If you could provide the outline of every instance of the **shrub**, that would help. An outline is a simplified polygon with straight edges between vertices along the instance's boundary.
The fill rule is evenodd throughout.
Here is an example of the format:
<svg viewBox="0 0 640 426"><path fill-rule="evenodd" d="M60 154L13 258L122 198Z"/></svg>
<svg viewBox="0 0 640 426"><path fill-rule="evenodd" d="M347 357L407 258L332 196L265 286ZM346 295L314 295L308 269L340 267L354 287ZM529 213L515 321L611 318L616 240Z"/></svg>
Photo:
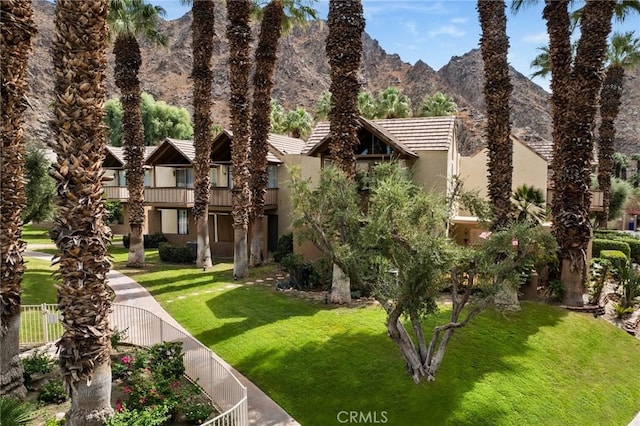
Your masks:
<svg viewBox="0 0 640 426"><path fill-rule="evenodd" d="M123 407L111 417L107 419L106 426L162 426L170 417L170 408L165 405L154 405L138 410L136 409L130 410L125 407Z"/></svg>
<svg viewBox="0 0 640 426"><path fill-rule="evenodd" d="M310 279L311 281L311 286L315 288L320 288L328 291L331 287L332 283L333 266L330 260L326 257L322 257L316 261L312 265L312 270Z"/></svg>
<svg viewBox="0 0 640 426"><path fill-rule="evenodd" d="M196 259L191 250L186 247L182 247L170 244L171 243L159 243L159 256L161 261L171 263L193 263Z"/></svg>
<svg viewBox="0 0 640 426"><path fill-rule="evenodd" d="M301 255L291 253L282 258L280 263L283 269L289 273L290 277L289 282L291 286L299 290L307 289L311 287L310 280L312 273L312 267L309 263L304 263Z"/></svg>
<svg viewBox="0 0 640 426"><path fill-rule="evenodd" d="M621 252L629 259L631 250L629 245L625 242L615 240L607 239L602 239L594 238L592 241L592 257L601 257L601 251L606 250L617 250Z"/></svg>
<svg viewBox="0 0 640 426"><path fill-rule="evenodd" d="M278 240L276 250L273 255L274 261L280 263L282 259L288 255L293 254L294 250L293 243L293 233L286 233L281 236Z"/></svg>
<svg viewBox="0 0 640 426"><path fill-rule="evenodd" d="M192 424L200 424L204 423L213 411L213 407L209 404L203 403L196 403L186 406L184 409L184 413L187 420Z"/></svg>
<svg viewBox="0 0 640 426"><path fill-rule="evenodd" d="M149 364L152 369L152 373L155 378L172 381L181 379L185 372L184 357L184 353L182 350L182 342L163 342L163 343L152 346L148 352L149 358Z"/></svg>
<svg viewBox="0 0 640 426"><path fill-rule="evenodd" d="M625 307L621 304L615 303L613 305L614 311L616 315L617 318L623 318L629 314L633 313L635 308L631 307Z"/></svg>
<svg viewBox="0 0 640 426"><path fill-rule="evenodd" d="M150 235L143 235L143 244L144 248L159 248L160 243L164 243L168 241L163 233L155 233ZM123 235L123 240L122 240L124 248L129 248L130 244L130 234L126 235Z"/></svg>
<svg viewBox="0 0 640 426"><path fill-rule="evenodd" d="M113 349L117 349L121 342L127 339L128 337L128 333L127 335L128 328L123 330L120 330L116 328L111 330L111 338L110 336L111 345Z"/></svg>
<svg viewBox="0 0 640 426"><path fill-rule="evenodd" d="M627 256L621 251L617 250L602 250L600 253L600 258L610 261L612 266L619 272L624 266L628 260Z"/></svg>
<svg viewBox="0 0 640 426"><path fill-rule="evenodd" d="M548 289L547 289L550 299L557 301L562 301L564 295L565 289L563 283L559 280L550 280L548 285Z"/></svg>
<svg viewBox="0 0 640 426"><path fill-rule="evenodd" d="M5 426L21 426L28 425L33 418L34 414L29 404L23 401L2 396L0 398L0 425Z"/></svg>
<svg viewBox="0 0 640 426"><path fill-rule="evenodd" d="M42 386L38 391L38 395L37 400L46 403L59 404L67 400L68 397L63 385L62 380L56 379Z"/></svg>
<svg viewBox="0 0 640 426"><path fill-rule="evenodd" d="M32 379L32 375L37 374L45 374L51 372L54 366L54 361L43 351L35 350L32 355L29 356L22 359L23 369L24 369L23 376L26 383L29 384Z"/></svg>
<svg viewBox="0 0 640 426"><path fill-rule="evenodd" d="M591 260L590 271L590 284L589 289L590 303L594 304L598 304L602 290L609 274L609 271L612 266L610 260L599 258L594 258Z"/></svg>
<svg viewBox="0 0 640 426"><path fill-rule="evenodd" d="M618 240L625 243L629 245L630 249L630 259L636 263L640 263L640 239L634 238L625 237Z"/></svg>
<svg viewBox="0 0 640 426"><path fill-rule="evenodd" d="M124 221L124 210L122 204L119 200L106 200L105 204L105 208L107 213L107 223L112 224L122 224Z"/></svg>

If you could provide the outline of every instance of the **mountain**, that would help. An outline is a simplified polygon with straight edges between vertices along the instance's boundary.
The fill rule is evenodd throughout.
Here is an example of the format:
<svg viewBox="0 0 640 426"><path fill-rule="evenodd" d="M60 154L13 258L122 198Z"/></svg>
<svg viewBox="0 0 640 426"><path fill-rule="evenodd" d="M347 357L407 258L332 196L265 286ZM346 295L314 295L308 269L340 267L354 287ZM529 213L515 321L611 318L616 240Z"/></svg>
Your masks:
<svg viewBox="0 0 640 426"><path fill-rule="evenodd" d="M436 71L420 60L414 65L402 61L398 55L386 53L377 41L365 34L363 40L363 63L361 71L363 90L374 92L393 86L400 88L410 97L415 109L425 97L439 91L450 94L458 105L464 126L460 129L462 153L470 153L482 146L484 101L482 93L483 75L483 64L479 50L475 49L461 56L454 56L449 63ZM329 68L325 54L326 23L319 21L295 28L281 40L273 96L287 108L303 107L311 112L322 93L329 88ZM192 89L189 77L191 69L191 13L179 19L160 22L160 30L169 40L167 48L155 47L141 42L143 62L140 75L142 89L152 94L156 99L192 110ZM30 91L29 100L32 107L26 114L26 135L44 141L53 137L48 124L52 117L49 106L53 100L54 72L51 57L51 42L54 30L54 4L43 0L36 0L34 4L35 18L38 30L29 64ZM529 139L550 140L551 123L548 93L515 70L510 69L514 87L512 103L513 111L511 119L516 133ZM217 3L215 18L214 67L213 108L213 122L225 126L229 124L227 63L228 51L225 36L225 8ZM629 74L625 81L625 97L618 125L619 130L618 149L628 153L640 152L636 138L640 125L640 68ZM119 95L113 79L114 56L109 48L107 78L107 97L111 98ZM255 40L258 27L254 27Z"/></svg>

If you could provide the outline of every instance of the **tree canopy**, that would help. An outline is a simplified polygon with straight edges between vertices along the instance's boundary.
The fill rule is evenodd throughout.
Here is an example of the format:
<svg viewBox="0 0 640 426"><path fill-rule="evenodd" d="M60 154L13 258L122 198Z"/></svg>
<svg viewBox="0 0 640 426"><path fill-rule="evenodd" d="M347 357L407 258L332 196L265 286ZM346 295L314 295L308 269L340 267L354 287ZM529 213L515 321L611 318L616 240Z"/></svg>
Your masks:
<svg viewBox="0 0 640 426"><path fill-rule="evenodd" d="M50 165L50 161L46 158L44 149L39 145L35 143L31 143L27 145L27 150L25 160L25 179L26 181L25 192L27 203L22 215L22 219L24 223L33 222L43 222L53 219L55 206L54 202L55 194L55 182L48 172Z"/></svg>

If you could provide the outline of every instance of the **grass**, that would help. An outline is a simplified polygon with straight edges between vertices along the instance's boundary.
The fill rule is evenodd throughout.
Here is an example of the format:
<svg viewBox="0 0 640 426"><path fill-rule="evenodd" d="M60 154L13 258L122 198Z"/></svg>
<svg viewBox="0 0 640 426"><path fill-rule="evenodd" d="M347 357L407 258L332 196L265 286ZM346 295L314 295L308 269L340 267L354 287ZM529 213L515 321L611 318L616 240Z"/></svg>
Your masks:
<svg viewBox="0 0 640 426"><path fill-rule="evenodd" d="M26 305L46 303L56 303L56 290L51 275L54 271L50 262L33 258L25 258L26 264L26 268L22 283L23 294L22 297L22 304Z"/></svg>
<svg viewBox="0 0 640 426"><path fill-rule="evenodd" d="M538 303L523 303L523 312L507 315L489 310L454 335L435 382L415 385L406 373L400 353L386 335L384 325L385 313L378 307L336 308L291 297L265 286L232 281L231 264L219 263L207 272L191 267L158 264L156 250L147 251L148 266L143 271L126 269L126 250L113 247L114 268L128 274L145 286L164 308L196 337L243 373L304 425L323 425L340 424L338 416L343 411L354 411L389 420L386 424L483 425L576 425L627 424L640 409L640 390L637 385L637 361L640 357L640 341L601 320ZM252 270L250 279L268 276L273 272L269 267ZM426 330L444 320L444 311L426 321Z"/></svg>
<svg viewBox="0 0 640 426"><path fill-rule="evenodd" d="M28 224L23 226L22 237L29 245L42 244L52 244L52 240L50 239L48 234L50 227L40 225L32 224Z"/></svg>

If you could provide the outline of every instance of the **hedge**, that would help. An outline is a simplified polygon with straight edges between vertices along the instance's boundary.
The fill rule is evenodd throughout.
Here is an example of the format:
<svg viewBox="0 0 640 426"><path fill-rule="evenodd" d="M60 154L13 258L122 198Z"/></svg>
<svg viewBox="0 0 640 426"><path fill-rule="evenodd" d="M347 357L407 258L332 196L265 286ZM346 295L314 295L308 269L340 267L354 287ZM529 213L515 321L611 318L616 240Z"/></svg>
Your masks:
<svg viewBox="0 0 640 426"><path fill-rule="evenodd" d="M196 259L193 253L189 248L185 247L178 246L163 242L159 244L159 249L158 251L161 261L171 263L193 263Z"/></svg>
<svg viewBox="0 0 640 426"><path fill-rule="evenodd" d="M631 251L629 244L625 242L617 240L607 239L602 239L594 238L592 241L592 257L604 257L600 255L601 251L606 250L618 250L622 252L629 259Z"/></svg>
<svg viewBox="0 0 640 426"><path fill-rule="evenodd" d="M599 258L609 260L614 267L619 270L627 262L628 258L622 251L616 250L601 250Z"/></svg>
<svg viewBox="0 0 640 426"><path fill-rule="evenodd" d="M636 263L640 263L640 239L634 238L630 238L621 238L617 240L625 243L629 245L630 249L630 257L632 261Z"/></svg>
<svg viewBox="0 0 640 426"><path fill-rule="evenodd" d="M167 241L166 237L161 233L156 233L149 235L143 235L143 240L144 248L159 248L159 244ZM123 235L123 246L128 249L130 245L130 234L126 235Z"/></svg>

